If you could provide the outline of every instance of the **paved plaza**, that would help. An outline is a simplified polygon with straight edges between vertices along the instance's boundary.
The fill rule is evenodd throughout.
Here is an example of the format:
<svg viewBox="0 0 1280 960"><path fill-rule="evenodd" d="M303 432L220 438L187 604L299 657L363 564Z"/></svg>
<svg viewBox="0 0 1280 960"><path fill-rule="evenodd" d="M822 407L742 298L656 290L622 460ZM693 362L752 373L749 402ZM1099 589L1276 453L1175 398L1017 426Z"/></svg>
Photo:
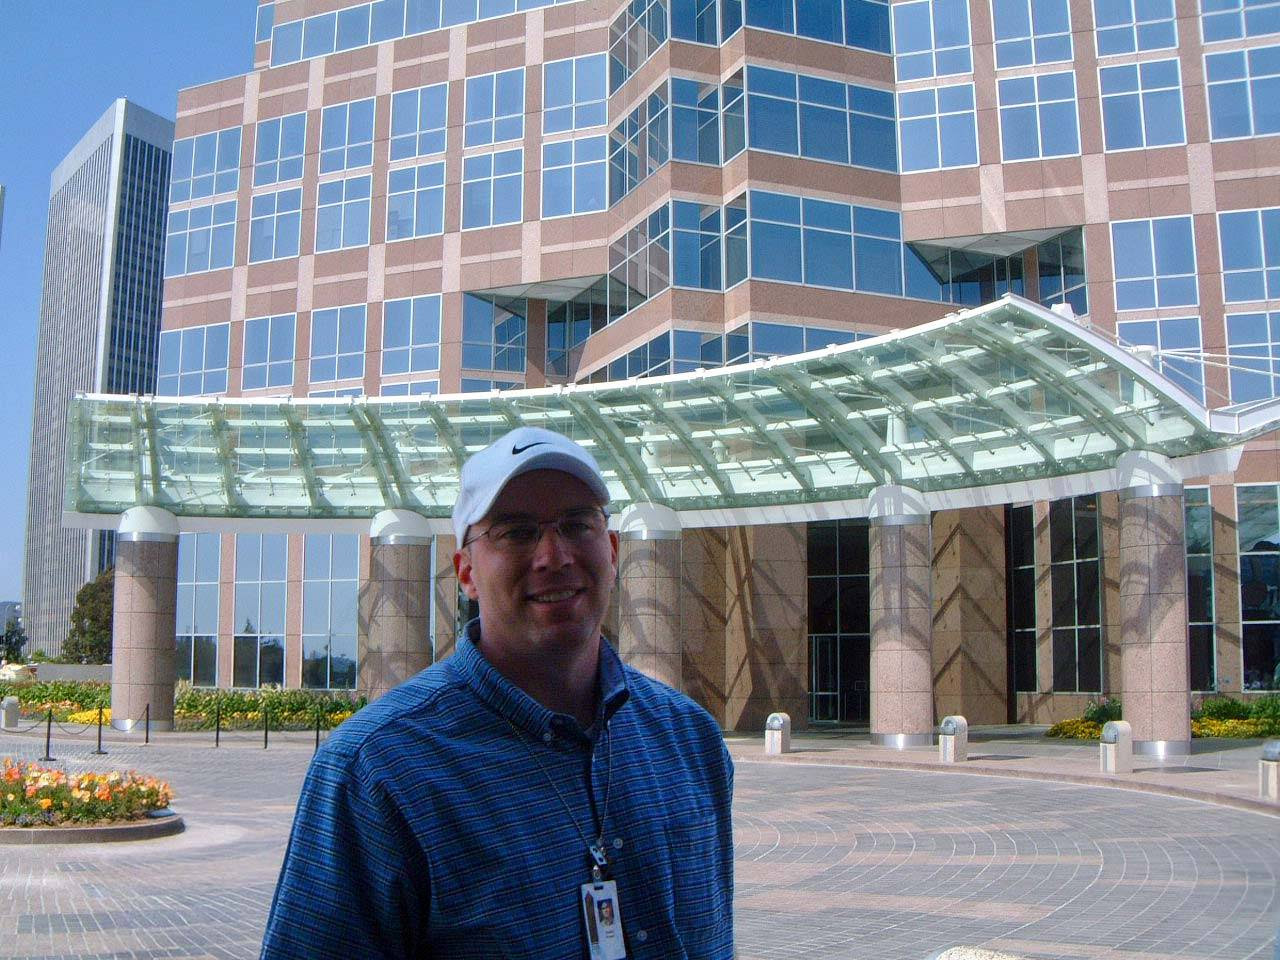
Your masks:
<svg viewBox="0 0 1280 960"><path fill-rule="evenodd" d="M1280 915L1280 817L1193 800L1071 783L910 769L858 767L858 741L797 740L798 752L780 763L759 757L759 740L736 739L736 933L741 960L789 958L925 958L954 945L981 946L1035 958L1272 958ZM150 747L111 741L108 758L91 757L91 739L54 741L54 756L69 768L135 767L171 780L189 829L178 837L117 845L0 846L0 957L30 960L149 960L256 957L290 819L312 747L302 735L275 736L265 752L259 735L234 734L215 751L207 737L175 736ZM0 754L35 760L44 744L30 736L0 735ZM1015 764L1045 749L1012 740L977 752ZM1215 763L1245 770L1257 749L1187 767L1194 771Z"/></svg>

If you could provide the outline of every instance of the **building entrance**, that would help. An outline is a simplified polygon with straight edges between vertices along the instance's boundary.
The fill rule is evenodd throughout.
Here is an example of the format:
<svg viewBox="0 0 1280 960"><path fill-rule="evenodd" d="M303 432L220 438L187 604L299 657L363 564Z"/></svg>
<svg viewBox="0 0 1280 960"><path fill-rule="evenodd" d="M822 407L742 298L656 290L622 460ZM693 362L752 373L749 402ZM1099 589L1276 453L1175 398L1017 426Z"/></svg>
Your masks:
<svg viewBox="0 0 1280 960"><path fill-rule="evenodd" d="M865 724L869 722L870 650L870 634L844 635L810 635L810 722Z"/></svg>

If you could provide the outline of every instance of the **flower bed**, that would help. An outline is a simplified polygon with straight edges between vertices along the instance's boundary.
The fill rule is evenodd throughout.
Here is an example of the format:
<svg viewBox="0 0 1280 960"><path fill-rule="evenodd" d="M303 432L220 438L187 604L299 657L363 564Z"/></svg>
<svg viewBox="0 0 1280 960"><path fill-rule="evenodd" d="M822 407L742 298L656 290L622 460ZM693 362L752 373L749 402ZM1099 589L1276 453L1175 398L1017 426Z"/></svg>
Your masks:
<svg viewBox="0 0 1280 960"><path fill-rule="evenodd" d="M153 811L167 808L173 796L170 784L132 771L67 775L64 771L31 763L23 765L5 757L0 774L0 826L31 827L35 826L82 825L138 820Z"/></svg>
<svg viewBox="0 0 1280 960"><path fill-rule="evenodd" d="M1271 695L1251 700L1238 700L1226 697L1209 697L1191 716L1192 738L1239 738L1244 739L1274 737L1280 736L1280 695ZM1085 716L1055 723L1046 733L1047 737L1084 740L1096 740L1100 738L1103 719L1099 714L1106 708L1106 719L1120 719L1120 701L1110 700L1100 704L1092 704L1086 709Z"/></svg>

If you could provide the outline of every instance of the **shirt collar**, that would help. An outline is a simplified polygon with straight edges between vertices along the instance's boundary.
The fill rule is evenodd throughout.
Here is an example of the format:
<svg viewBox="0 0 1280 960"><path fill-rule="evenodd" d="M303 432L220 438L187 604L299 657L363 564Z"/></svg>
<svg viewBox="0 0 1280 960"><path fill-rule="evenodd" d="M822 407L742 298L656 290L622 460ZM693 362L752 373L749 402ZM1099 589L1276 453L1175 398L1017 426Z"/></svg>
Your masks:
<svg viewBox="0 0 1280 960"><path fill-rule="evenodd" d="M628 699L629 691L625 669L620 658L609 642L601 636L597 688L600 692L595 711L595 720L590 731L581 731L576 721L567 715L555 713L539 703L505 677L481 653L480 620L476 618L467 624L450 660L462 678L488 706L518 728L541 740L571 731L593 738L611 719Z"/></svg>

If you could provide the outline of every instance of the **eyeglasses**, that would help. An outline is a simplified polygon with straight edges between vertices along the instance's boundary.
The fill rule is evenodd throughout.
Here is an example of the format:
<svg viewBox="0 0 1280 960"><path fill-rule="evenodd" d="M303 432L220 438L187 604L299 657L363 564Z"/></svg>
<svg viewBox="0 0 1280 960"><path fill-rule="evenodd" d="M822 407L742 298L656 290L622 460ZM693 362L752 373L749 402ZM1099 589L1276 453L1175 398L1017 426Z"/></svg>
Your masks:
<svg viewBox="0 0 1280 960"><path fill-rule="evenodd" d="M495 548L506 553L517 554L532 551L541 540L546 526L553 526L564 541L574 545L586 544L603 534L607 527L607 513L598 507L587 507L568 511L556 518L540 521L527 518L515 518L495 521L484 530L465 540L461 546L465 547L482 538L487 538Z"/></svg>

